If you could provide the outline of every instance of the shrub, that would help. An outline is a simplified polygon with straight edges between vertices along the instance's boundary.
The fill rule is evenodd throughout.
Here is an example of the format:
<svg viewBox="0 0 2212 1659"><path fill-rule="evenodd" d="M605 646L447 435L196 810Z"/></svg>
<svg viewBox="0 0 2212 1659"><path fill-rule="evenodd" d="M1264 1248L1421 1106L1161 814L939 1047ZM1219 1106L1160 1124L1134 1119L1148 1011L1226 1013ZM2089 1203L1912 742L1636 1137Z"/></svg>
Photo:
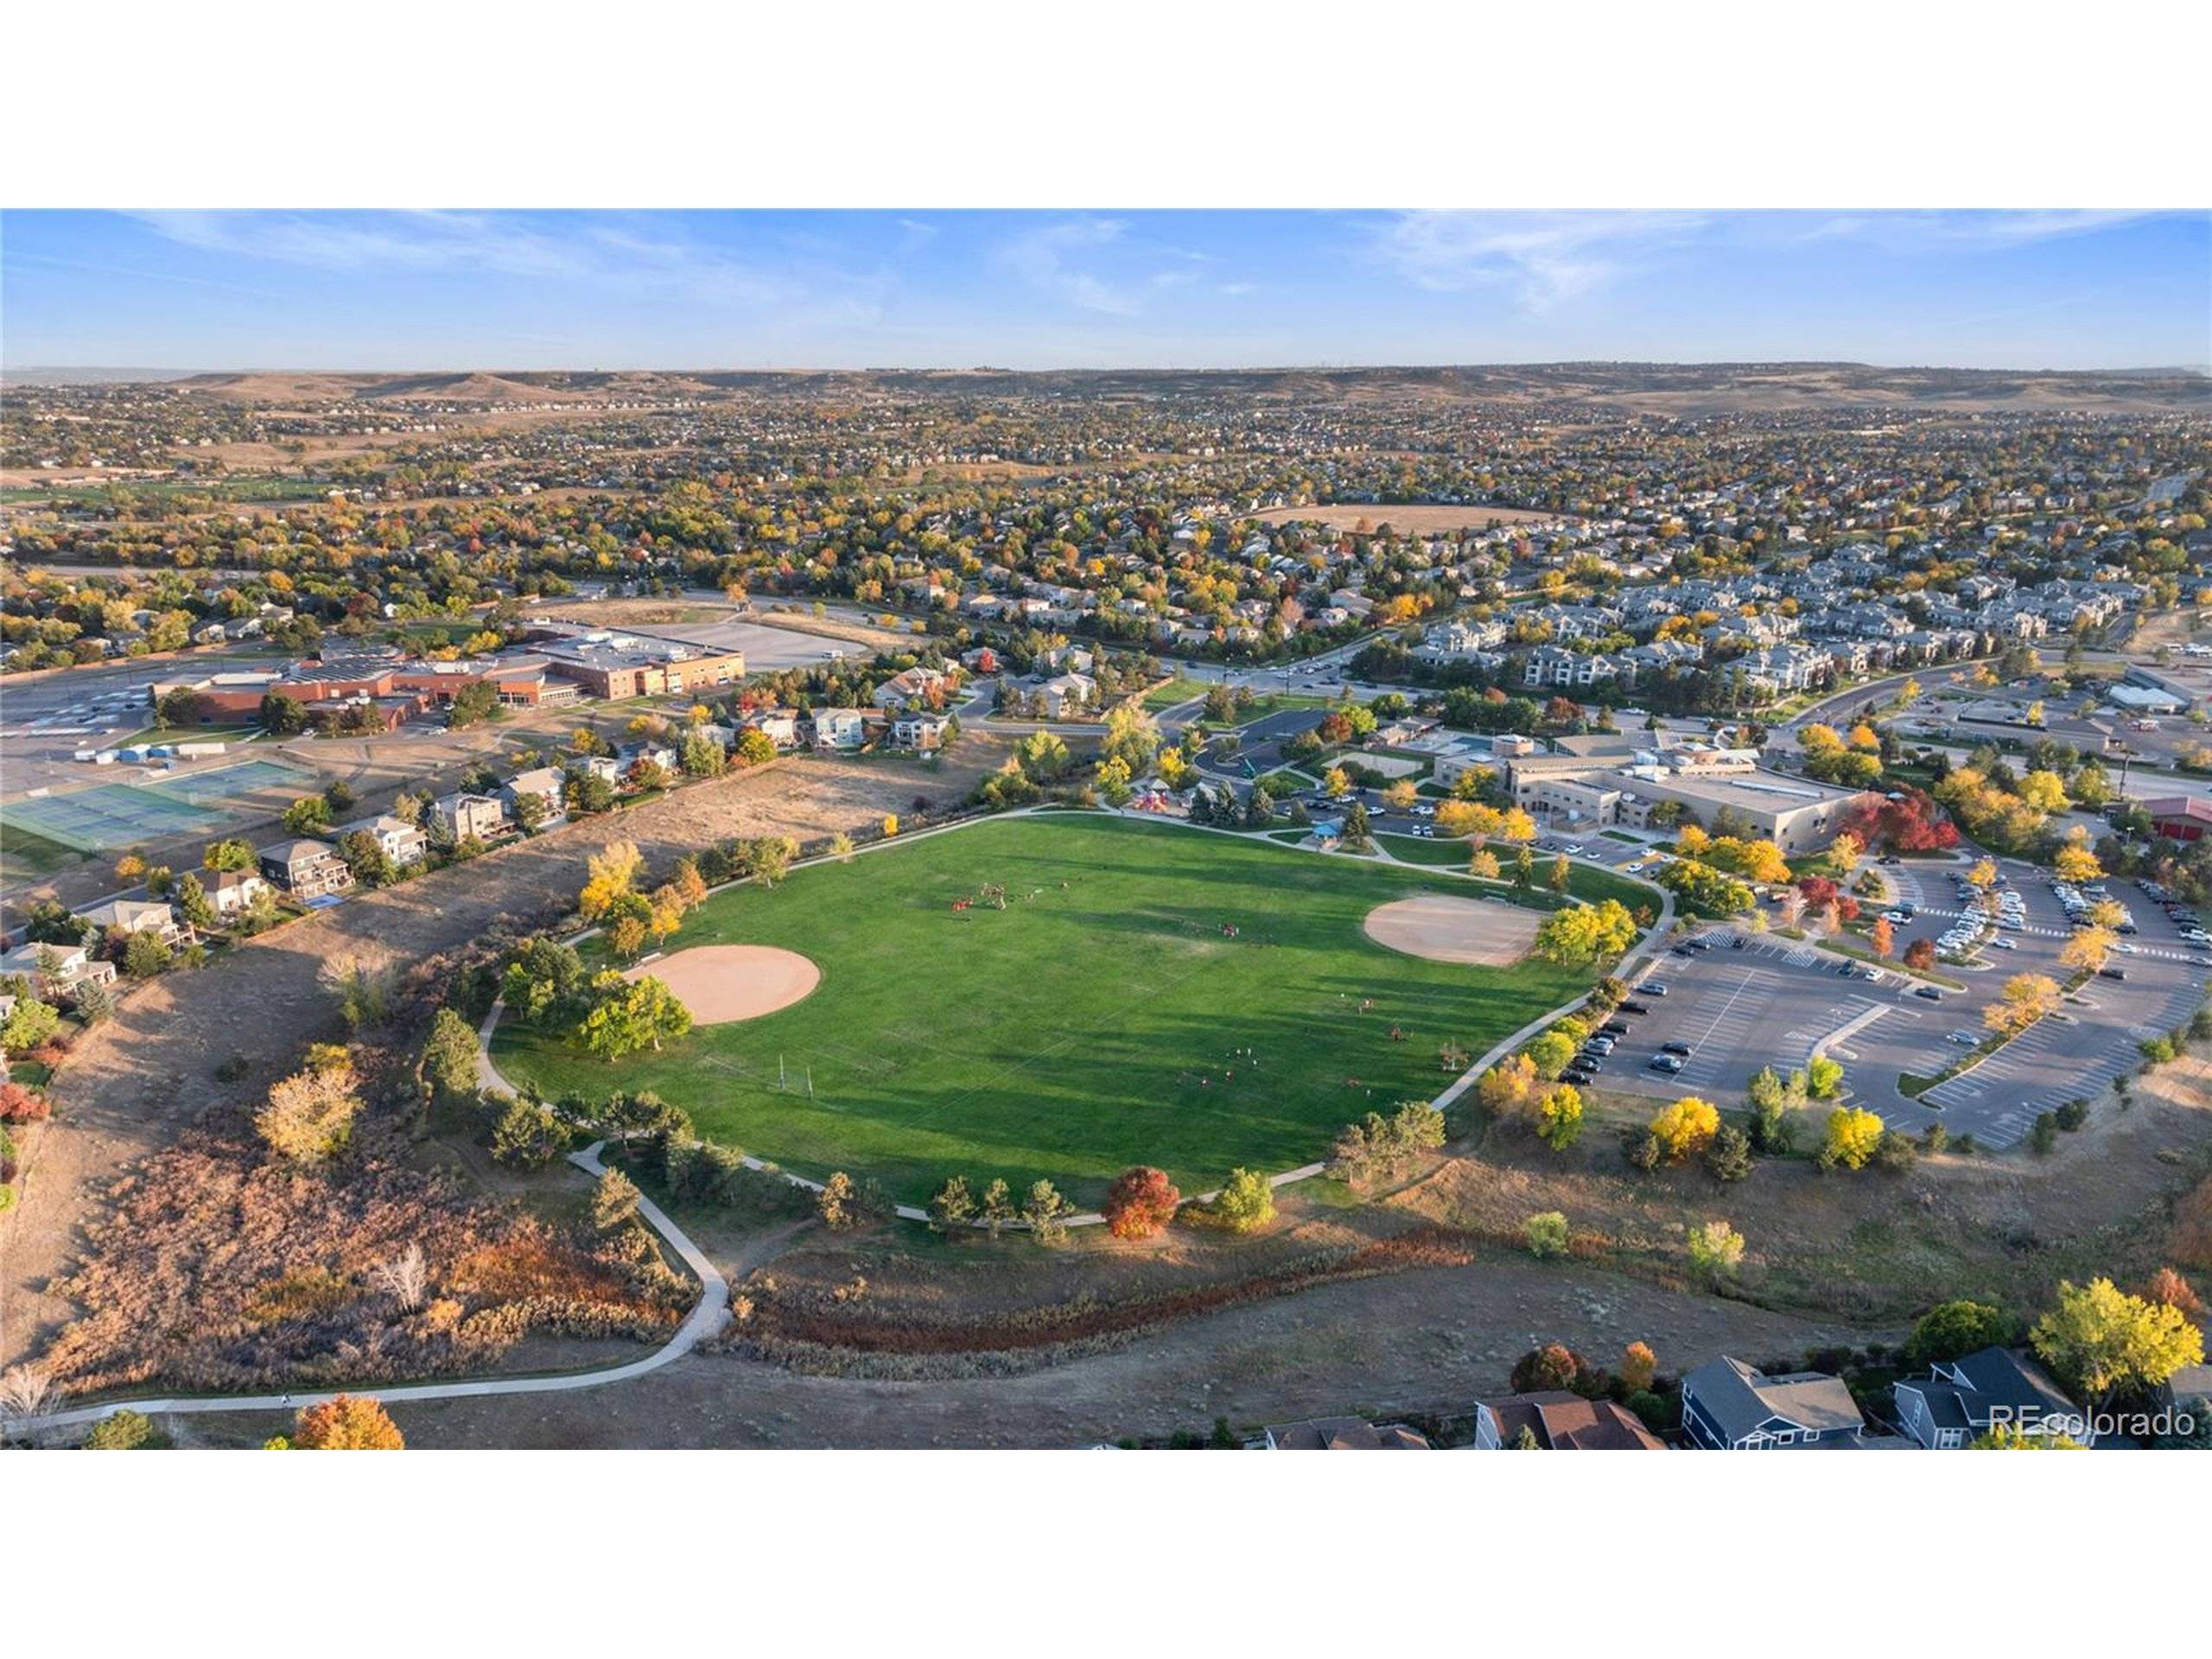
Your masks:
<svg viewBox="0 0 2212 1659"><path fill-rule="evenodd" d="M1638 1340L1628 1344L1617 1372L1623 1383L1632 1391L1649 1389L1656 1373L1656 1355L1647 1344Z"/></svg>
<svg viewBox="0 0 2212 1659"><path fill-rule="evenodd" d="M1725 1184L1731 1184L1745 1179L1751 1172L1753 1164L1750 1138L1745 1132L1732 1126L1722 1126L1706 1153L1706 1168L1718 1180Z"/></svg>
<svg viewBox="0 0 2212 1659"><path fill-rule="evenodd" d="M494 1128L490 1145L494 1161L512 1167L531 1170L546 1166L567 1152L573 1136L569 1126L542 1101L519 1095L506 1104Z"/></svg>
<svg viewBox="0 0 2212 1659"><path fill-rule="evenodd" d="M340 1395L329 1402L298 1412L290 1447L308 1450L404 1450L404 1436L379 1402L372 1398Z"/></svg>
<svg viewBox="0 0 2212 1659"><path fill-rule="evenodd" d="M1715 1220L1686 1230L1687 1247L1693 1268L1702 1278L1717 1281L1732 1274L1740 1264L1747 1245L1744 1236L1724 1220Z"/></svg>
<svg viewBox="0 0 2212 1659"><path fill-rule="evenodd" d="M2064 1102L2053 1114L2058 1128L2067 1132L2077 1131L2084 1126L2090 1114L2089 1103L2086 1099L2074 1098Z"/></svg>
<svg viewBox="0 0 2212 1659"><path fill-rule="evenodd" d="M2058 1119L2054 1112L2045 1111L2037 1115L2031 1129L2029 1143L2032 1151L2037 1155L2047 1155L2055 1149L2059 1131Z"/></svg>
<svg viewBox="0 0 2212 1659"><path fill-rule="evenodd" d="M1872 1161L1877 1169L1891 1173L1904 1173L1916 1166L1921 1150L1910 1137L1892 1130L1886 1130L1878 1141Z"/></svg>
<svg viewBox="0 0 2212 1659"><path fill-rule="evenodd" d="M1530 1351L1516 1363L1510 1375L1510 1386L1516 1394L1571 1389L1590 1371L1587 1361L1563 1344L1552 1343Z"/></svg>
<svg viewBox="0 0 2212 1659"><path fill-rule="evenodd" d="M592 1199L591 1217L594 1230L603 1234L621 1229L637 1217L640 1195L634 1183L620 1170L609 1169L598 1179Z"/></svg>
<svg viewBox="0 0 2212 1659"><path fill-rule="evenodd" d="M1570 1234L1568 1221L1562 1212L1550 1211L1530 1216L1524 1224L1523 1231L1529 1253L1541 1259L1561 1255L1567 1252Z"/></svg>
<svg viewBox="0 0 2212 1659"><path fill-rule="evenodd" d="M1240 1166L1231 1172L1211 1206L1211 1213L1230 1231L1242 1235L1256 1230L1274 1218L1272 1185L1265 1176Z"/></svg>
<svg viewBox="0 0 2212 1659"><path fill-rule="evenodd" d="M299 1162L320 1162L336 1156L350 1141L353 1120L362 1108L350 1065L308 1070L282 1080L270 1089L266 1105L256 1115L255 1127L269 1147L281 1156Z"/></svg>
<svg viewBox="0 0 2212 1659"><path fill-rule="evenodd" d="M15 1082L0 1083L0 1122L21 1123L44 1120L50 1115L50 1103L45 1095Z"/></svg>
<svg viewBox="0 0 2212 1659"><path fill-rule="evenodd" d="M1170 1223L1180 1201L1180 1193L1163 1172L1151 1166L1138 1166L1122 1173L1111 1185L1101 1210L1111 1235L1116 1238L1136 1239L1155 1236Z"/></svg>
<svg viewBox="0 0 2212 1659"><path fill-rule="evenodd" d="M126 1408L118 1410L96 1422L82 1443L82 1450L123 1450L157 1448L164 1443L156 1436L151 1421L141 1413Z"/></svg>

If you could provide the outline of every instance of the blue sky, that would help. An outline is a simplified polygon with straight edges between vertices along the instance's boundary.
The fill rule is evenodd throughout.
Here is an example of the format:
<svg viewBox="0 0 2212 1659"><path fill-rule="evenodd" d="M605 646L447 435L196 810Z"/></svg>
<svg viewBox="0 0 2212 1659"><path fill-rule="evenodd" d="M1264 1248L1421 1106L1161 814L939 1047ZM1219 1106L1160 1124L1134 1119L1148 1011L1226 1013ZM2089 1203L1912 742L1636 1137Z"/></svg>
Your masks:
<svg viewBox="0 0 2212 1659"><path fill-rule="evenodd" d="M1955 366L2094 368L2212 363L2212 214L2082 212L899 212L10 213L0 217L0 357L8 365L188 369L693 368L837 366L1236 366L1321 364L1824 359Z"/></svg>

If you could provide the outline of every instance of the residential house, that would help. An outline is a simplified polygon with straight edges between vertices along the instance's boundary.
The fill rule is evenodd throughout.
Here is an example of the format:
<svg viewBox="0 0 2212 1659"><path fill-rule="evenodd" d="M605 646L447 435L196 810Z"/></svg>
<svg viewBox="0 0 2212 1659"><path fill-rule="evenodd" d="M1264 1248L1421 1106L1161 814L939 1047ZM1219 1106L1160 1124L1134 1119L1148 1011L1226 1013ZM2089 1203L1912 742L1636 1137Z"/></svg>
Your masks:
<svg viewBox="0 0 2212 1659"><path fill-rule="evenodd" d="M111 983L118 977L115 964L93 956L91 948L84 944L62 944L30 941L0 956L0 979L21 976L27 978L42 1000L73 1001L79 990L89 983Z"/></svg>
<svg viewBox="0 0 2212 1659"><path fill-rule="evenodd" d="M917 666L900 671L874 689L870 700L876 708L891 713L926 705L947 684L947 676L939 671Z"/></svg>
<svg viewBox="0 0 2212 1659"><path fill-rule="evenodd" d="M472 836L486 841L499 834L506 826L506 809L497 797L458 791L432 801L429 810L434 819L448 830L456 842Z"/></svg>
<svg viewBox="0 0 2212 1659"><path fill-rule="evenodd" d="M168 902L116 899L79 913L82 918L105 934L116 931L133 934L150 931L173 948L188 945L196 937L192 928L181 919Z"/></svg>
<svg viewBox="0 0 2212 1659"><path fill-rule="evenodd" d="M801 717L796 709L773 708L753 711L746 720L747 728L760 732L783 750L800 746L799 725Z"/></svg>
<svg viewBox="0 0 2212 1659"><path fill-rule="evenodd" d="M1264 1444L1268 1450L1365 1450L1430 1449L1428 1440L1405 1424L1376 1425L1358 1417L1337 1417L1313 1420L1266 1427Z"/></svg>
<svg viewBox="0 0 2212 1659"><path fill-rule="evenodd" d="M391 814L381 814L337 826L333 835L340 841L346 836L357 832L369 835L394 865L404 868L422 861L428 853L428 836L422 829Z"/></svg>
<svg viewBox="0 0 2212 1659"><path fill-rule="evenodd" d="M890 728L892 747L924 753L942 747L949 721L945 715L925 710L912 710L896 715Z"/></svg>
<svg viewBox="0 0 2212 1659"><path fill-rule="evenodd" d="M544 766L518 773L503 786L500 793L511 816L519 817L513 810L524 796L534 797L544 805L544 823L558 819L563 815L563 773L557 768Z"/></svg>
<svg viewBox="0 0 2212 1659"><path fill-rule="evenodd" d="M1898 1381L1894 1389L1899 1423L1909 1436L1928 1449L1960 1449L2000 1421L2031 1434L2056 1433L2087 1439L2082 1414L2040 1365L2005 1348L1992 1345L1954 1361L1935 1364L1930 1376Z"/></svg>
<svg viewBox="0 0 2212 1659"><path fill-rule="evenodd" d="M1809 1371L1765 1376L1741 1360L1722 1356L1689 1373L1682 1382L1682 1420L1685 1433L1694 1444L1710 1449L1738 1450L1857 1446L1866 1425L1859 1406L1840 1378Z"/></svg>
<svg viewBox="0 0 2212 1659"><path fill-rule="evenodd" d="M219 918L228 923L244 913L260 895L272 891L270 883L254 870L226 870L211 873L203 878L204 887Z"/></svg>
<svg viewBox="0 0 2212 1659"><path fill-rule="evenodd" d="M812 710L810 718L811 747L817 753L850 752L862 747L867 740L867 723L870 711L855 708L827 708Z"/></svg>
<svg viewBox="0 0 2212 1659"><path fill-rule="evenodd" d="M1098 696L1098 687L1095 679L1086 674L1070 672L1046 680L1039 688L1039 696L1043 699L1048 717L1056 720L1071 716L1095 706Z"/></svg>
<svg viewBox="0 0 2212 1659"><path fill-rule="evenodd" d="M1554 1390L1510 1395L1478 1402L1476 1416L1476 1446L1481 1450L1510 1449L1518 1444L1525 1428L1541 1450L1662 1450L1663 1443L1632 1413L1611 1400L1590 1400L1569 1391Z"/></svg>
<svg viewBox="0 0 2212 1659"><path fill-rule="evenodd" d="M330 845L319 840L302 839L276 844L258 850L260 870L273 883L302 900L327 896L352 888L354 880L350 868Z"/></svg>

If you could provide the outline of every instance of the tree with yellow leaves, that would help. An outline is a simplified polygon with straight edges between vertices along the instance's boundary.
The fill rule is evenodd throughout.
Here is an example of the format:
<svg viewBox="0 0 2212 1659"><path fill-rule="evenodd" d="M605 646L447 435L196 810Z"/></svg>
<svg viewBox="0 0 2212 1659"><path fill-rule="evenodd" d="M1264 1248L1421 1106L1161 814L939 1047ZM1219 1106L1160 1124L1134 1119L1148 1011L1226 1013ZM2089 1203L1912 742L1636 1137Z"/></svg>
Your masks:
<svg viewBox="0 0 2212 1659"><path fill-rule="evenodd" d="M2046 769L2028 772L2020 780L2017 792L2031 806L2045 814L2063 810L2069 803L2063 779L2056 772Z"/></svg>
<svg viewBox="0 0 2212 1659"><path fill-rule="evenodd" d="M1847 740L1849 747L1865 753L1878 753L1880 747L1879 735L1871 725L1862 721L1853 727Z"/></svg>
<svg viewBox="0 0 2212 1659"><path fill-rule="evenodd" d="M2103 967L2114 942L2114 935L2108 930L2093 925L2075 931L2061 948L2058 959L2063 966L2094 974Z"/></svg>
<svg viewBox="0 0 2212 1659"><path fill-rule="evenodd" d="M1833 839L1829 850L1829 858L1837 873L1835 879L1840 882L1848 880L1857 870L1865 853L1865 842L1859 836L1847 830L1839 832ZM1758 843L1771 846L1772 842Z"/></svg>
<svg viewBox="0 0 2212 1659"><path fill-rule="evenodd" d="M1497 880L1500 877L1501 867L1497 855L1485 849L1478 848L1471 855L1468 873L1476 877Z"/></svg>
<svg viewBox="0 0 2212 1659"><path fill-rule="evenodd" d="M1526 1053L1516 1053L1499 1062L1483 1075L1475 1086L1478 1102L1490 1118L1503 1120L1517 1115L1533 1097L1540 1077L1534 1060Z"/></svg>
<svg viewBox="0 0 2212 1659"><path fill-rule="evenodd" d="M1886 1131L1881 1117L1871 1111L1842 1105L1829 1115L1822 1147L1815 1160L1821 1169L1840 1167L1854 1170L1862 1169L1873 1156Z"/></svg>
<svg viewBox="0 0 2212 1659"><path fill-rule="evenodd" d="M1701 1152L1717 1135L1721 1123L1717 1108L1711 1103L1695 1096L1686 1096L1661 1109L1649 1122L1649 1129L1667 1160L1678 1163Z"/></svg>
<svg viewBox="0 0 2212 1659"><path fill-rule="evenodd" d="M1694 823L1685 823L1678 830L1675 844L1684 856L1696 857L1705 853L1711 845L1713 838L1700 827Z"/></svg>
<svg viewBox="0 0 2212 1659"><path fill-rule="evenodd" d="M2061 847L2055 856L2054 870L2060 880L2075 886L2094 882L2101 879L2104 873L2101 863L2093 852L2085 848L2069 845Z"/></svg>
<svg viewBox="0 0 2212 1659"><path fill-rule="evenodd" d="M1350 779L1341 767L1332 766L1324 775L1322 781L1325 792L1332 799L1341 798L1350 791L1351 785Z"/></svg>
<svg viewBox="0 0 2212 1659"><path fill-rule="evenodd" d="M1995 885L1999 875L1998 867L1993 859L1984 857L1976 861L1969 868L1967 877L1969 883L1979 891L1986 892Z"/></svg>
<svg viewBox="0 0 2212 1659"><path fill-rule="evenodd" d="M634 892L636 880L642 867L642 856L635 842L626 839L612 842L601 852L588 859L588 879L579 895L578 911L586 921L595 922L607 915L621 899Z"/></svg>
<svg viewBox="0 0 2212 1659"><path fill-rule="evenodd" d="M2055 980L2041 974L2022 973L2007 979L1999 998L1984 1008L1981 1020L1988 1030L2008 1036L2018 1035L2057 1007L2062 989Z"/></svg>

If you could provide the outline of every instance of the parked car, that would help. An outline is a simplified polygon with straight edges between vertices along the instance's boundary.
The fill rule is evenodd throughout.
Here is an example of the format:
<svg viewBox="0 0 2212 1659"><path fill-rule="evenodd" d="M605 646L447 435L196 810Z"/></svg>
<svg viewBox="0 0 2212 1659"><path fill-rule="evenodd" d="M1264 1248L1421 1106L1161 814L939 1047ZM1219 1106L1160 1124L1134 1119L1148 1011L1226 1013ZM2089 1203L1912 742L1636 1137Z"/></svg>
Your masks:
<svg viewBox="0 0 2212 1659"><path fill-rule="evenodd" d="M1599 1027L1599 1033L1618 1038L1628 1034L1630 1028L1624 1021L1616 1019L1605 1022Z"/></svg>
<svg viewBox="0 0 2212 1659"><path fill-rule="evenodd" d="M1679 1041L1669 1041L1662 1044L1659 1050L1662 1053L1679 1056L1686 1058L1691 1056L1694 1052L1690 1045Z"/></svg>
<svg viewBox="0 0 2212 1659"><path fill-rule="evenodd" d="M1643 995L1650 997L1662 998L1669 995L1669 988L1663 982L1652 981L1647 982L1637 988Z"/></svg>
<svg viewBox="0 0 2212 1659"><path fill-rule="evenodd" d="M2098 976L2104 979L2117 981L2125 981L2127 976L2126 970L2120 968L2109 966L2098 970Z"/></svg>
<svg viewBox="0 0 2212 1659"><path fill-rule="evenodd" d="M1943 994L1940 988L1929 985L1922 985L1915 988L1913 995L1920 999L1938 1002L1943 1001Z"/></svg>
<svg viewBox="0 0 2212 1659"><path fill-rule="evenodd" d="M1649 1065L1649 1069L1669 1074L1679 1073L1683 1068L1684 1063L1682 1059L1675 1056L1662 1053L1654 1057Z"/></svg>
<svg viewBox="0 0 2212 1659"><path fill-rule="evenodd" d="M1639 1001L1631 1000L1623 1001L1619 1006L1619 1012L1625 1014L1638 1015L1648 1014L1649 1010L1648 1004Z"/></svg>

